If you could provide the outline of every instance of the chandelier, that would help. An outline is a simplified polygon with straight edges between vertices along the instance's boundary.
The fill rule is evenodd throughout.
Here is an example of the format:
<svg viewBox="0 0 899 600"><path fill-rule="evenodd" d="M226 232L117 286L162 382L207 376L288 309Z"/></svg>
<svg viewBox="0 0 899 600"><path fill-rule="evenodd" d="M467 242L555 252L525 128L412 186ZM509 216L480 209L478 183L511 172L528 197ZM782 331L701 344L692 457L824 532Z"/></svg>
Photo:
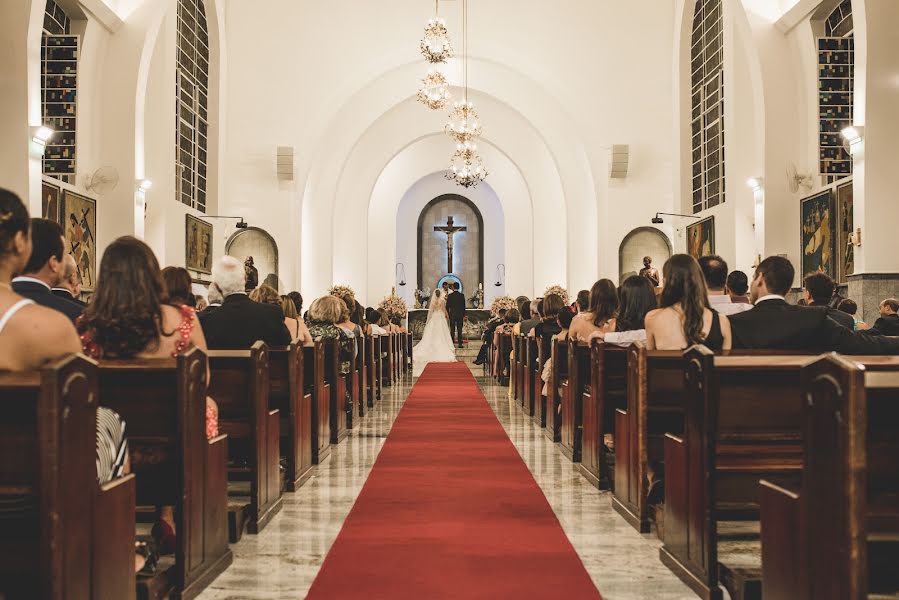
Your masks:
<svg viewBox="0 0 899 600"><path fill-rule="evenodd" d="M466 99L460 102L455 102L453 111L449 116L449 120L445 126L445 132L451 137L459 143L463 143L479 137L482 132L482 128L480 120L473 104ZM467 97L467 85L465 96Z"/></svg>
<svg viewBox="0 0 899 600"><path fill-rule="evenodd" d="M436 68L432 67L425 78L421 80L421 85L418 91L417 96L418 101L424 104L431 109L436 110L444 108L450 99L449 86L446 77Z"/></svg>
<svg viewBox="0 0 899 600"><path fill-rule="evenodd" d="M465 188L475 188L487 177L488 172L477 150L477 146L469 140L457 144L457 148L451 159L450 167L444 176L449 180Z"/></svg>
<svg viewBox="0 0 899 600"><path fill-rule="evenodd" d="M425 59L431 63L445 63L454 54L445 21L439 15L439 0L435 0L435 10L436 16L430 19L425 29L425 34L420 43L420 50Z"/></svg>

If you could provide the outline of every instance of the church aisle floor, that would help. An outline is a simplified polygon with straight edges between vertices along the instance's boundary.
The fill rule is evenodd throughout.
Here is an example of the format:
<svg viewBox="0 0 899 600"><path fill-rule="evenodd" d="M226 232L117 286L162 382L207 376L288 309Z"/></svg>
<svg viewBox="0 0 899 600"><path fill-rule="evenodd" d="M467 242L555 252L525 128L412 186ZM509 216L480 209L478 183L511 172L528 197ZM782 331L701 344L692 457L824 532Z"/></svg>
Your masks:
<svg viewBox="0 0 899 600"><path fill-rule="evenodd" d="M285 494L283 510L259 536L245 535L239 544L233 546L235 563L200 596L199 600L258 600L300 598L307 592L366 479L393 423L411 389L412 377L406 377L400 384L386 389L382 401L332 454L316 476L294 494ZM654 536L637 534L611 507L608 493L593 489L520 410L506 399L507 388L498 386L483 377L481 368L472 366L472 370L489 404L543 491L587 570L606 600L654 599L669 600L692 599L696 596L658 561L659 544Z"/></svg>

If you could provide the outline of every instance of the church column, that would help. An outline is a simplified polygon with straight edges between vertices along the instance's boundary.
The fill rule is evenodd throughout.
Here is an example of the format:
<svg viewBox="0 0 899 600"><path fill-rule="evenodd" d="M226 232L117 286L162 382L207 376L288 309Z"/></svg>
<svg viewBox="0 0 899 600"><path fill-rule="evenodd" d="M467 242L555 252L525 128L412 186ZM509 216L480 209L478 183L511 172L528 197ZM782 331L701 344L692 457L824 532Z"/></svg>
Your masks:
<svg viewBox="0 0 899 600"><path fill-rule="evenodd" d="M899 258L896 241L896 224L899 220L899 203L896 198L899 182L896 168L899 163L899 113L896 109L899 104L899 54L896 50L895 24L899 22L899 3L894 0L869 0L853 3L856 37L856 65L855 124L863 127L863 148L853 156L854 215L856 228L861 228L862 245L855 250L855 274L849 278L849 295L858 302L865 320L870 323L876 318L880 300L899 295Z"/></svg>
<svg viewBox="0 0 899 600"><path fill-rule="evenodd" d="M18 0L0 3L0 45L4 50L4 63L0 71L0 181L2 185L19 195L29 208L33 216L41 216L41 148L32 142L31 127L42 125L40 94L40 51L44 4L39 0Z"/></svg>

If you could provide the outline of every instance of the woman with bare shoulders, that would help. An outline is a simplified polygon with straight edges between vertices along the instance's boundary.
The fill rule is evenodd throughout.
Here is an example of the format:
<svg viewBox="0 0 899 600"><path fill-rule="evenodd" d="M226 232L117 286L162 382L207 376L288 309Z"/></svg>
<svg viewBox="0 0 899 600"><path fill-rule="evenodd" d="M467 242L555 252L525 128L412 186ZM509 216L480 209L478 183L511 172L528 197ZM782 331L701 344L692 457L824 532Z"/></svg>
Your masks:
<svg viewBox="0 0 899 600"><path fill-rule="evenodd" d="M615 284L610 279L600 279L592 286L589 297L589 306L587 310L578 314L571 323L569 335L573 340L586 341L592 333L599 332L605 333L615 331L615 318L619 304L619 300Z"/></svg>
<svg viewBox="0 0 899 600"><path fill-rule="evenodd" d="M694 344L703 344L714 351L731 349L732 340L730 323L726 316L720 315L709 307L707 290L699 264L692 256L678 253L667 260L663 268L664 288L661 295L660 308L649 312L645 318L647 349L674 350L683 350Z"/></svg>

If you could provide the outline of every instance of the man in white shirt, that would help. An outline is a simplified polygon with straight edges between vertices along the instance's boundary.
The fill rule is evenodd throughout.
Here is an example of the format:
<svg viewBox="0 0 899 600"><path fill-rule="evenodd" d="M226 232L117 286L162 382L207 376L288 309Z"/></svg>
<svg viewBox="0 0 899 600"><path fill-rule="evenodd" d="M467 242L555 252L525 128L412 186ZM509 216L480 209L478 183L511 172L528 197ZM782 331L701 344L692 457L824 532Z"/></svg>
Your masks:
<svg viewBox="0 0 899 600"><path fill-rule="evenodd" d="M711 308L720 314L728 316L744 312L753 308L753 304L734 303L725 288L728 274L728 265L719 255L702 256L698 261L708 288L708 297Z"/></svg>

